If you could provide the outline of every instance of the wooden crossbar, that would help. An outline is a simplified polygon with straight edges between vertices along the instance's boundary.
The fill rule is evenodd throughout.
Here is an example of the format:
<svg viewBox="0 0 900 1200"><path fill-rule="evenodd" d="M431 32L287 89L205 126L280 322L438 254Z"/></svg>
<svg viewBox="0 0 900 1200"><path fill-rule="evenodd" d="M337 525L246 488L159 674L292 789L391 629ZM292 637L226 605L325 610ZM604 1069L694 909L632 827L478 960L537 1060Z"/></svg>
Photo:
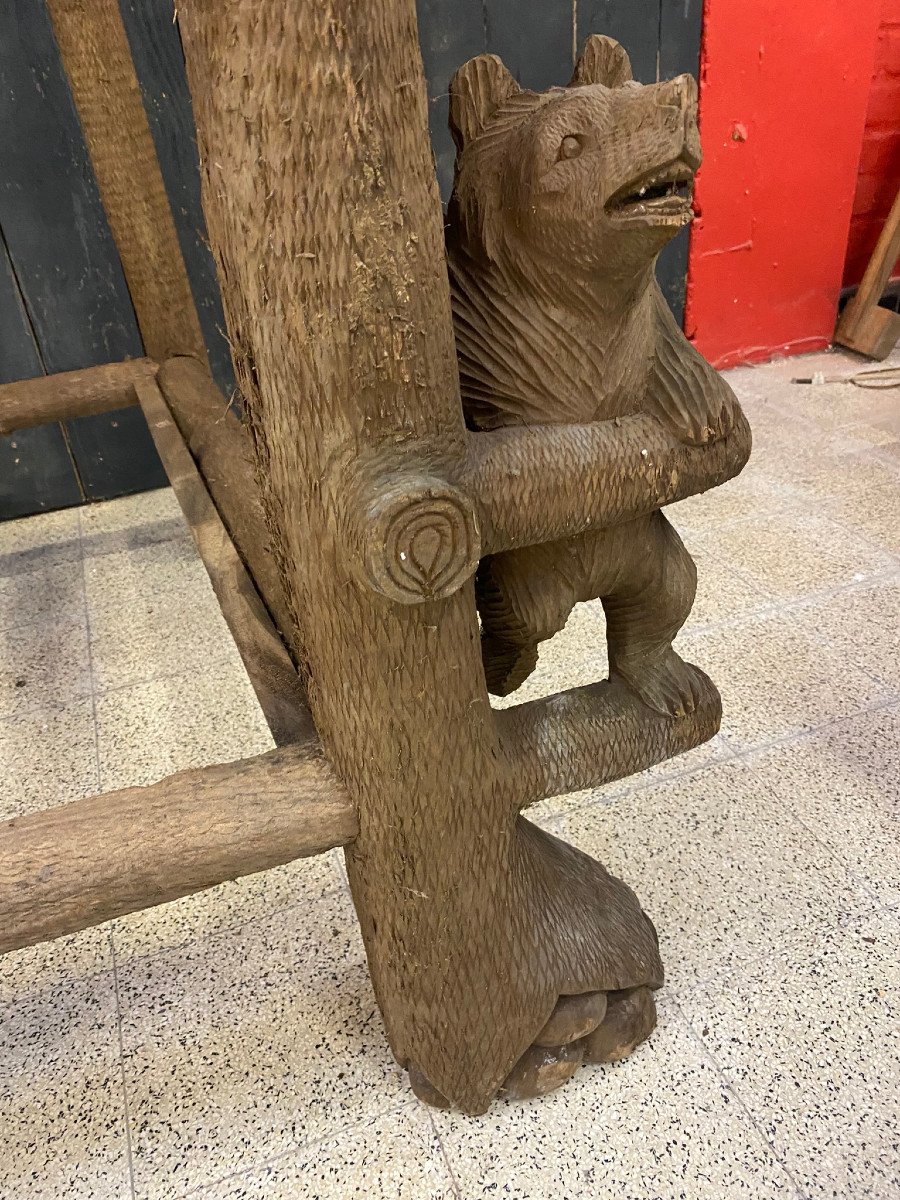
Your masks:
<svg viewBox="0 0 900 1200"><path fill-rule="evenodd" d="M306 745L280 749L242 761L182 772L147 787L136 787L83 799L43 812L22 816L0 824L0 954L67 934L118 916L170 901L214 885L344 845L357 835L356 811L321 752Z"/></svg>
<svg viewBox="0 0 900 1200"><path fill-rule="evenodd" d="M128 407L138 403L134 387L138 379L153 379L158 366L152 359L142 358L29 379L0 385L0 435L6 435L27 428Z"/></svg>
<svg viewBox="0 0 900 1200"><path fill-rule="evenodd" d="M184 896L232 879L347 844L357 835L357 812L321 750L307 704L305 688L269 610L286 611L275 566L271 558L244 432L213 382L205 365L193 359L177 359L164 370L169 402L157 385L157 363L145 359L0 386L0 427L5 431L139 403L278 749L258 757L176 774L153 785L94 796L43 812L23 816L0 825L0 954L72 932L108 919ZM177 409L199 456L212 466L214 497L171 412L170 403ZM265 582L265 602L251 571L255 567ZM244 552L235 546L228 527L239 530Z"/></svg>

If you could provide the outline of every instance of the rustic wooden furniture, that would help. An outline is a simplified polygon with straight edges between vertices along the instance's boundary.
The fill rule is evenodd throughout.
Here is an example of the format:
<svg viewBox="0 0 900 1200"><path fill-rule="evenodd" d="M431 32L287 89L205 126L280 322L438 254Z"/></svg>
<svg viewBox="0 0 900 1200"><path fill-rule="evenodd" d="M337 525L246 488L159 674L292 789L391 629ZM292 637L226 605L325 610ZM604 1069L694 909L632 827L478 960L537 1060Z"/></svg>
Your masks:
<svg viewBox="0 0 900 1200"><path fill-rule="evenodd" d="M543 1095L586 1061L622 1058L651 1031L662 972L655 932L630 889L597 863L525 821L520 810L544 797L601 784L696 746L719 728L720 698L703 673L673 662L670 641L693 599L692 565L681 547L641 612L675 600L641 663L643 616L631 628L631 653L608 681L499 712L488 701L492 633L480 593L487 638L483 665L474 576L485 560L637 521L669 544L658 509L736 474L749 454L749 430L731 394L685 344L651 288L640 323L656 408L466 429L413 0L294 4L281 0L180 0L179 13L198 132L205 207L248 424L244 426L212 383L115 0L48 0L107 212L121 255L149 359L0 388L2 429L139 402L278 747L270 753L18 818L4 825L0 850L0 950L11 950L297 858L342 845L373 979L392 1048L424 1100L481 1113L496 1095ZM565 97L584 104L643 104L641 170L618 163L624 185L613 220L684 224L688 200L672 198L698 161L693 83L635 89L622 47L592 38ZM558 102L557 93L520 101L497 60L479 59L457 76L453 117L461 148L508 108ZM642 242L641 266L650 289L653 255ZM575 160L569 128L550 133Z"/></svg>

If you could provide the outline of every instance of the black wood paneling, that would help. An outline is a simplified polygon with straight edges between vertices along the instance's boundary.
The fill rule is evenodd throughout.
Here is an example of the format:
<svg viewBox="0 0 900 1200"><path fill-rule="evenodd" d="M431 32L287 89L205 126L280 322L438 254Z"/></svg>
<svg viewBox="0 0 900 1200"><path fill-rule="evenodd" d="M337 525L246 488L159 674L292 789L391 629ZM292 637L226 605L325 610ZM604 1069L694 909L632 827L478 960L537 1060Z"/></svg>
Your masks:
<svg viewBox="0 0 900 1200"><path fill-rule="evenodd" d="M9 0L0 7L0 127L15 134L4 139L3 173L0 179L0 224L45 370L51 373L142 355L142 345L119 258L103 211L78 119L43 0ZM140 410L124 411L113 429L108 418L83 418L67 425L78 471L88 498L97 499L159 485L161 468ZM108 469L111 462L119 464L117 473Z"/></svg>
<svg viewBox="0 0 900 1200"><path fill-rule="evenodd" d="M542 0L536 3L524 3L520 0L484 0L487 51L499 55L518 81L525 87L537 90L567 84L573 68L573 6L569 0Z"/></svg>
<svg viewBox="0 0 900 1200"><path fill-rule="evenodd" d="M4 129L3 170L0 180L0 222L47 372L62 371L142 355L142 346L120 262L107 224L45 5L41 0L10 0L0 7L0 125Z"/></svg>
<svg viewBox="0 0 900 1200"><path fill-rule="evenodd" d="M662 0L660 27L660 77L665 80L683 73L693 74L695 78L699 76L703 17L703 0Z"/></svg>
<svg viewBox="0 0 900 1200"><path fill-rule="evenodd" d="M0 519L26 515L37 511L70 506L81 502L82 496L60 426L55 424L0 437ZM0 384L34 377L43 373L40 357L13 273L5 245L0 241Z"/></svg>
<svg viewBox="0 0 900 1200"><path fill-rule="evenodd" d="M120 6L145 107L210 360L211 371L223 392L230 396L235 386L214 262L207 243L201 196L195 128L178 26L173 20L173 0L119 0Z"/></svg>
<svg viewBox="0 0 900 1200"><path fill-rule="evenodd" d="M644 82L656 81L660 43L660 0L577 0L577 36L579 51L591 33L603 33L616 39L626 48L631 59L635 77Z"/></svg>
<svg viewBox="0 0 900 1200"><path fill-rule="evenodd" d="M662 0L660 24L660 79L671 79L684 72L699 77L703 0ZM660 258L658 274L663 290L679 324L683 324L690 241L690 230L684 230L663 252Z"/></svg>
<svg viewBox="0 0 900 1200"><path fill-rule="evenodd" d="M6 0L0 7L0 124L5 131L0 178L0 227L10 255L0 248L0 380L71 369L141 354L141 343L121 267L104 213L43 0ZM574 40L580 45L590 32L608 32L628 47L637 77L647 82L698 69L703 0L417 0L422 48L428 80L431 128L441 192L446 201L452 182L454 151L447 126L449 77L463 61L486 50L499 54L523 85L537 89L566 83L571 72ZM119 0L149 120L215 376L223 390L231 391L233 379L213 264L205 241L193 123L173 0ZM161 484L165 478L140 413L130 410L69 422L66 438L58 427L35 430L0 445L0 517L77 502L79 474L89 499L98 499ZM661 258L660 278L671 305L680 317L687 260L687 238L684 234ZM67 440L78 468L68 459Z"/></svg>
<svg viewBox="0 0 900 1200"><path fill-rule="evenodd" d="M467 60L486 51L484 7L482 0L417 0L420 41L428 86L430 125L437 173L443 201L447 203L452 187L455 157L455 149L448 127L449 97L449 82L456 69Z"/></svg>

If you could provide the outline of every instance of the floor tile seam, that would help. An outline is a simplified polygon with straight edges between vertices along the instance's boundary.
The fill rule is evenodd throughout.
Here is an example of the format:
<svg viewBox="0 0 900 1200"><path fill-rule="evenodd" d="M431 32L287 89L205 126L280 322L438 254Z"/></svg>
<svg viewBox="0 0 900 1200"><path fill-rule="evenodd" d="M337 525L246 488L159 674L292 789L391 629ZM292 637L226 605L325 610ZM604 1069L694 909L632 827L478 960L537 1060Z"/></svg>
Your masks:
<svg viewBox="0 0 900 1200"><path fill-rule="evenodd" d="M860 425L869 424L863 419L841 421L839 425L833 425L793 410L785 404L777 401L770 401L775 412L805 426L812 433L817 433L838 445L845 443L848 431ZM866 437L855 439L869 444L865 449L857 451L861 454L876 457L886 466L896 470L896 464L889 455L882 455L882 446L871 442ZM752 428L752 418L750 424Z"/></svg>
<svg viewBox="0 0 900 1200"><path fill-rule="evenodd" d="M766 599L766 603L777 603L780 598L761 584L759 580L746 570L742 563L736 563L722 554L713 540L712 547L703 549L702 553L710 558L719 566L731 571L739 581L759 592Z"/></svg>
<svg viewBox="0 0 900 1200"><path fill-rule="evenodd" d="M864 547L888 556L896 561L900 559L898 552L887 547L881 541L867 533L868 525L861 523L853 523L838 514L837 510L833 506L838 502L834 496L823 497L820 502L825 508L827 519L844 533L861 542ZM860 492L861 499L863 494Z"/></svg>
<svg viewBox="0 0 900 1200"><path fill-rule="evenodd" d="M307 908L310 903L319 903L346 889L341 879L316 896L314 900L298 900L277 906L244 919L223 925L213 930L200 930L194 935L153 949L139 950L127 954L122 967L129 967L132 963L147 962L201 943L206 938L212 939L227 935L235 934L262 922L301 908ZM179 899L184 900L203 893L191 893L168 903L177 903ZM150 911L152 909L140 909L135 912ZM117 931L113 929L112 933L113 939ZM124 954L124 945L120 949ZM121 914L127 916L133 914ZM213 889L202 889L208 891Z"/></svg>
<svg viewBox="0 0 900 1200"><path fill-rule="evenodd" d="M169 532L160 531L156 534L154 525L140 524L127 526L115 530L85 531L82 535L85 546L85 556L88 561L100 560L119 554L149 550L174 542L193 546L189 528L176 518L166 518L158 525L173 525Z"/></svg>
<svg viewBox="0 0 900 1200"><path fill-rule="evenodd" d="M692 997L700 993L707 993L712 996L723 995L728 991L729 981L747 968L757 968L769 963L777 964L780 955L785 949L793 947L816 949L810 943L810 929L792 925L780 933L777 945L754 955L745 955L717 969L714 973L683 983L665 984L666 995L677 1003L682 1010ZM860 907L856 911L840 914L837 918L823 923L826 932L844 937L849 936L854 925L883 913L883 909L875 899L868 907Z"/></svg>
<svg viewBox="0 0 900 1200"><path fill-rule="evenodd" d="M31 616L27 616L20 620L16 620L10 625L0 624L0 632L11 632L44 624L52 626L81 626L87 623L88 611L82 571L78 571L77 589L80 594L83 607L82 612L49 612ZM73 561L72 567L81 568L81 563Z"/></svg>
<svg viewBox="0 0 900 1200"><path fill-rule="evenodd" d="M672 997L671 1001L691 1039L709 1065L717 1079L719 1084L732 1098L733 1102L745 1120L755 1132L760 1143L782 1170L788 1182L794 1190L794 1200L809 1200L808 1195L801 1187L780 1151L770 1140L743 1098L737 1086L732 1084L725 1076L723 1065L688 1018L677 998Z"/></svg>
<svg viewBox="0 0 900 1200"><path fill-rule="evenodd" d="M16 579L57 567L77 565L81 560L82 552L79 540L76 536L67 543L52 544L31 550L12 551L0 556L0 580L9 580ZM34 565L10 563L8 560L27 557L34 560Z"/></svg>
<svg viewBox="0 0 900 1200"><path fill-rule="evenodd" d="M197 674L196 670L187 670L183 669L169 672L163 672L124 683L106 687L97 687L96 692L98 699L135 688L184 676L188 676L195 680ZM234 662L234 655L231 651L226 649L221 655L216 655L205 660L205 667L213 667ZM244 670L242 663L240 668Z"/></svg>
<svg viewBox="0 0 900 1200"><path fill-rule="evenodd" d="M849 429L868 423L863 419L852 419L836 424L825 421L818 417L801 412L794 408L785 400L780 400L775 396L751 394L747 397L751 407L756 401L768 407L778 415L807 428L812 432L822 433L827 436L845 434ZM836 380L838 384L851 384L852 375L843 380ZM751 411L747 416L752 428L753 415ZM865 395L865 390L857 389L861 396ZM738 399L743 403L739 394ZM878 449L873 445L872 450ZM777 383L784 383L783 379Z"/></svg>
<svg viewBox="0 0 900 1200"><path fill-rule="evenodd" d="M711 526L704 527L691 524L689 514L681 517L676 508L672 511L670 505L661 510L674 526L690 551L690 541L694 539L700 540L715 539L720 532L729 532L748 525L759 524L760 516L759 512L724 518ZM802 498L787 490L783 495L779 494L778 499L788 503ZM695 499L707 493L696 493L687 499Z"/></svg>
<svg viewBox="0 0 900 1200"><path fill-rule="evenodd" d="M200 932L195 936L152 950L143 950L127 955L121 966L127 968L135 962L148 960L183 949L207 937L215 937L239 931L258 922L306 905L307 901L295 901L231 924L224 925L214 931ZM111 972L110 964L98 964L78 976L73 982L81 983L96 979ZM85 932L89 929L102 930L106 925L111 947L114 943L115 933L114 922L122 918L111 919L75 932ZM336 883L318 896L316 900L324 900L339 892L348 890L346 881L338 879ZM0 1010L9 1005L19 1004L29 991L16 996L0 997ZM135 911L151 911L149 908Z"/></svg>
<svg viewBox="0 0 900 1200"><path fill-rule="evenodd" d="M184 581L176 586L159 590L154 593L152 601L154 605L159 601L170 603L180 600L182 609L184 602L189 600L195 607L195 613L217 624L219 620L227 627L221 614L221 609L208 576L204 573L202 577ZM123 603L121 598L114 599L98 598L93 600L88 599L88 610L98 618L108 620L122 614ZM147 615L158 610L151 607L146 610ZM142 593L141 600L143 604L146 593ZM128 612L138 613L136 609L132 609ZM204 606L205 611L201 611L200 604Z"/></svg>
<svg viewBox="0 0 900 1200"><path fill-rule="evenodd" d="M840 714L822 721L816 724L792 730L781 736L759 743L743 743L732 733L725 734L735 746L735 757L742 760L751 759L774 750L787 747L794 743L810 739L819 733L867 716L878 714L900 706L900 697L895 693L880 697L871 703L851 712Z"/></svg>
<svg viewBox="0 0 900 1200"><path fill-rule="evenodd" d="M456 1172L452 1164L450 1152L439 1129L432 1109L421 1102L425 1110L436 1140L451 1183L453 1195L457 1200L465 1200Z"/></svg>
<svg viewBox="0 0 900 1200"><path fill-rule="evenodd" d="M827 599L845 592L874 586L896 578L898 574L898 564L893 561L868 573L856 572L863 575L860 579L854 578L829 584L816 589L787 596L781 596L771 593L774 605L784 607L812 603L822 599ZM740 568L734 568L737 574L741 574L743 580L758 588L762 587L760 580L744 568L742 573ZM720 558L722 565L732 566L727 560ZM894 557L882 549L881 553L887 557Z"/></svg>
<svg viewBox="0 0 900 1200"><path fill-rule="evenodd" d="M95 769L95 794L99 794L101 790L101 768L97 711L97 698L92 635L90 615L87 602L86 568L83 550L83 537L79 537L82 549L81 565L82 569L81 573L86 629L86 637L89 677L91 686L90 693ZM78 515L78 526L80 534L82 527L82 519L80 509Z"/></svg>
<svg viewBox="0 0 900 1200"><path fill-rule="evenodd" d="M679 633L678 637L688 639L693 636L754 623L821 605L841 595L856 591L861 592L885 583L894 582L900 573L893 565L863 578L790 597L775 597L764 605L727 616L718 621L701 625L688 623Z"/></svg>
<svg viewBox="0 0 900 1200"><path fill-rule="evenodd" d="M408 1099L399 1104L395 1103L368 1115L364 1120L341 1126L329 1132L309 1139L295 1138L290 1139L290 1147L260 1161L238 1169L177 1194L174 1200L189 1200L193 1197L202 1197L203 1193L233 1181L237 1181L249 1175L267 1170L283 1161L291 1160L299 1152L303 1152L362 1129L391 1115L398 1115L408 1110L412 1111L418 1102Z"/></svg>
<svg viewBox="0 0 900 1200"><path fill-rule="evenodd" d="M72 612L63 612L55 614L46 613L35 616L14 620L12 624L6 624L0 621L0 635L18 633L23 630L46 624L53 626L58 626L62 624L76 624ZM79 589L83 591L83 586Z"/></svg>
<svg viewBox="0 0 900 1200"><path fill-rule="evenodd" d="M78 510L78 519L79 541L82 548L82 598L84 606L85 641L88 648L88 676L90 680L91 722L91 729L94 734L94 769L95 775L94 786L96 795L100 790L101 785L100 760L100 739L97 732L97 699L94 674L94 649L91 642L91 630L90 613L88 609L88 581L86 581L86 570L84 562L84 540L80 534L82 527L82 515Z"/></svg>
<svg viewBox="0 0 900 1200"><path fill-rule="evenodd" d="M106 975L111 975L111 965L107 963L94 965L83 972L74 976L70 974L48 985L36 981L34 986L18 992L14 995L4 996L0 990L0 1012L7 1008L20 1005L30 997L41 991L54 989L63 982L79 986L94 982ZM100 926L87 927L93 929L102 929L103 922ZM33 945L22 949L33 949ZM45 945L48 943L37 943L36 945Z"/></svg>
<svg viewBox="0 0 900 1200"><path fill-rule="evenodd" d="M881 903L876 893L872 891L866 882L839 853L839 848L829 841L793 808L789 809L785 808L782 814L788 825L793 825L804 831L813 840L832 862L833 866L837 868L844 874L854 893L861 893L859 899L865 898L872 910L877 910ZM759 773L752 763L746 763L747 767L755 776ZM828 873L828 879L835 879L834 871ZM817 870L816 875L824 874Z"/></svg>
<svg viewBox="0 0 900 1200"><path fill-rule="evenodd" d="M130 1194L132 1200L136 1200L136 1191L133 1147L134 1143L128 1085L124 1051L123 1022L118 975L118 968L112 928L111 924L108 930L108 936L116 1010L116 1026L118 1050L118 1061L123 1107Z"/></svg>

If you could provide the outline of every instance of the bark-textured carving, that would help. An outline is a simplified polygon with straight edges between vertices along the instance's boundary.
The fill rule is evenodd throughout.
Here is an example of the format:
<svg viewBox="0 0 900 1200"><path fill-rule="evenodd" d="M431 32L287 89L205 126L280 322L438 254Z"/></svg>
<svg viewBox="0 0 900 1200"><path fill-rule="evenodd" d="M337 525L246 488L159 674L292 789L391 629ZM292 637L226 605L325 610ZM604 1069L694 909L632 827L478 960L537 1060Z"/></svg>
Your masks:
<svg viewBox="0 0 900 1200"><path fill-rule="evenodd" d="M662 971L655 932L630 889L592 860L525 821L518 811L541 796L605 781L700 743L719 726L719 696L700 671L690 671L693 712L654 711L619 679L497 715L490 707L482 664L473 578L484 533L492 553L537 541L548 527L540 481L545 465L524 447L536 430L467 433L460 398L440 207L428 142L426 102L412 0L316 0L181 0L179 10L200 143L207 223L222 282L229 332L255 444L272 548L282 570L296 654L308 670L310 703L322 742L359 815L359 832L347 855L348 871L376 992L393 1050L423 1098L478 1113L498 1094L539 1094L563 1081L582 1062L620 1056L648 1031ZM653 416L655 461L642 454L633 425L621 455L587 456L600 413L568 419L591 423L566 442L591 500L571 489L559 499L556 521L589 507L582 531L609 523L602 480L616 476L617 511L646 516L647 538L666 538L653 497L678 493L679 441ZM543 392L565 397L572 379L561 345ZM730 456L717 451L694 491L723 476ZM484 492L504 485L521 498L516 516ZM475 139L483 108L474 90L466 120ZM665 595L664 581L651 571L646 586Z"/></svg>

